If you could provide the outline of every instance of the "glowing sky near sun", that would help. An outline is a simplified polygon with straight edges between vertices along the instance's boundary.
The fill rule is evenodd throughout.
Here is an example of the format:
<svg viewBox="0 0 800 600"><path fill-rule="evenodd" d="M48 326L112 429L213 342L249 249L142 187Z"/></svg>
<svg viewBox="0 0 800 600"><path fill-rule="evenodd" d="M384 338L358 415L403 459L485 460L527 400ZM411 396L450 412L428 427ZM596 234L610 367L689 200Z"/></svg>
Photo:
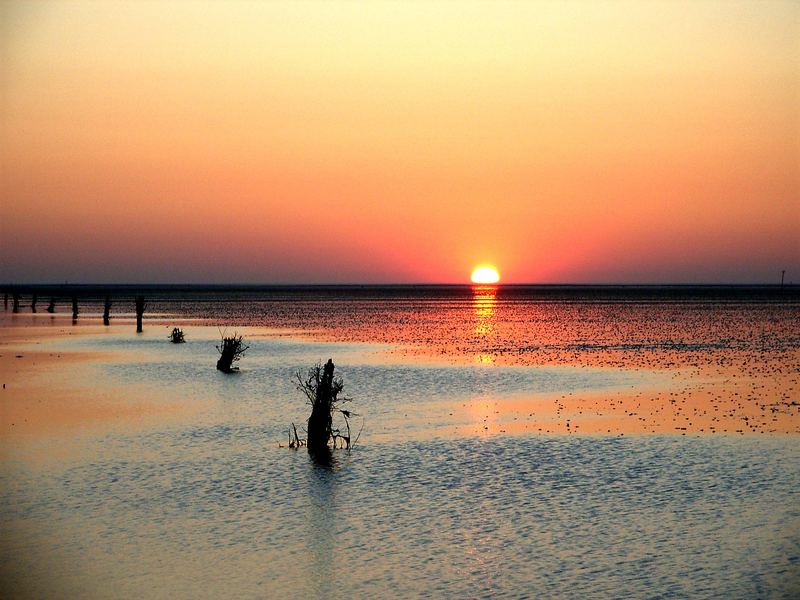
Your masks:
<svg viewBox="0 0 800 600"><path fill-rule="evenodd" d="M575 2L496 3L368 2L3 2L0 12L0 281L257 282L467 282L473 265L489 260L501 270L504 282L745 282L800 278L800 4L793 2Z"/></svg>

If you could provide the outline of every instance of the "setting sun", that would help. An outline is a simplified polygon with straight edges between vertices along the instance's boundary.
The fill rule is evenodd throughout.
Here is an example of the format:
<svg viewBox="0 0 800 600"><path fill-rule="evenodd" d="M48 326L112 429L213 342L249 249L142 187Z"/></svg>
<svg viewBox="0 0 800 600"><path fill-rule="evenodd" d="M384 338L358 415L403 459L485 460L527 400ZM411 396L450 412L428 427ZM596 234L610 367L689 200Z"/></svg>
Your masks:
<svg viewBox="0 0 800 600"><path fill-rule="evenodd" d="M471 282L478 284L493 284L498 282L500 278L499 273L495 267L491 265L478 265L473 271L471 275Z"/></svg>

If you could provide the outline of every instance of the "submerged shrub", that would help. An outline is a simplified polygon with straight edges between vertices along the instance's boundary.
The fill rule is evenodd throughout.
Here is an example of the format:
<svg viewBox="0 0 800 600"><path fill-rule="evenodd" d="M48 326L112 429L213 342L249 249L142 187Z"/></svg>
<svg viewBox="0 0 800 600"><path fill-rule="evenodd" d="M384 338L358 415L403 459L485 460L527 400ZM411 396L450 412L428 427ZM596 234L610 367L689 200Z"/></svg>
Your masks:
<svg viewBox="0 0 800 600"><path fill-rule="evenodd" d="M226 337L223 335L220 345L215 346L221 355L217 362L216 368L222 372L230 373L238 371L238 367L234 367L233 363L239 361L249 347L244 343L243 336L234 334L233 336Z"/></svg>
<svg viewBox="0 0 800 600"><path fill-rule="evenodd" d="M184 335L183 331L179 327L173 328L169 338L171 342L176 344L185 342Z"/></svg>

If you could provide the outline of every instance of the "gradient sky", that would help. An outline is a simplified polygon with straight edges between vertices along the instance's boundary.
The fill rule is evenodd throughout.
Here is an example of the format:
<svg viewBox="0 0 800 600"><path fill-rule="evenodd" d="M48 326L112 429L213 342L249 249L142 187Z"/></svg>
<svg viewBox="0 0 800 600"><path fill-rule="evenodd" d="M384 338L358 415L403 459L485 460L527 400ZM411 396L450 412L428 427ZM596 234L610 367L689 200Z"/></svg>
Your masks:
<svg viewBox="0 0 800 600"><path fill-rule="evenodd" d="M2 2L0 12L0 282L466 282L475 263L496 263L505 282L777 282L784 268L788 279L800 283L800 2L588 2L468 3Z"/></svg>

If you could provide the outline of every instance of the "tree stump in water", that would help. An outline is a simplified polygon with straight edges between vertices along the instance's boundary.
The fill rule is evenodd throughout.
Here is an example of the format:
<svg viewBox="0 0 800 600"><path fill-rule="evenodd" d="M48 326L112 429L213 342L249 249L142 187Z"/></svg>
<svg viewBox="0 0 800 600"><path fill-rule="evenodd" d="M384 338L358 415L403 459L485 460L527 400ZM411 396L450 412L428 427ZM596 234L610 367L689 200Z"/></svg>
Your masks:
<svg viewBox="0 0 800 600"><path fill-rule="evenodd" d="M334 385L334 372L335 366L330 358L324 366L316 391L316 395L312 405L312 412L308 420L308 448L314 450L327 449L331 437L332 423L332 407L341 388Z"/></svg>
<svg viewBox="0 0 800 600"><path fill-rule="evenodd" d="M110 323L110 311L112 303L109 295L105 297L104 306L103 319L104 325L108 326Z"/></svg>
<svg viewBox="0 0 800 600"><path fill-rule="evenodd" d="M303 441L299 440L295 429L293 441L290 434L290 447L307 446L311 453L321 456L328 455L333 448L342 448L351 449L358 440L351 440L350 418L358 415L340 407L351 399L339 396L344 386L342 378L334 375L335 367L330 358L325 365L318 364L310 369L304 377L300 371L296 373L297 389L304 393L312 407L312 412L307 422L307 439ZM344 423L343 429L334 425L334 413L339 413Z"/></svg>
<svg viewBox="0 0 800 600"><path fill-rule="evenodd" d="M50 301L47 308L47 312L51 314L55 312L55 298L51 297Z"/></svg>

